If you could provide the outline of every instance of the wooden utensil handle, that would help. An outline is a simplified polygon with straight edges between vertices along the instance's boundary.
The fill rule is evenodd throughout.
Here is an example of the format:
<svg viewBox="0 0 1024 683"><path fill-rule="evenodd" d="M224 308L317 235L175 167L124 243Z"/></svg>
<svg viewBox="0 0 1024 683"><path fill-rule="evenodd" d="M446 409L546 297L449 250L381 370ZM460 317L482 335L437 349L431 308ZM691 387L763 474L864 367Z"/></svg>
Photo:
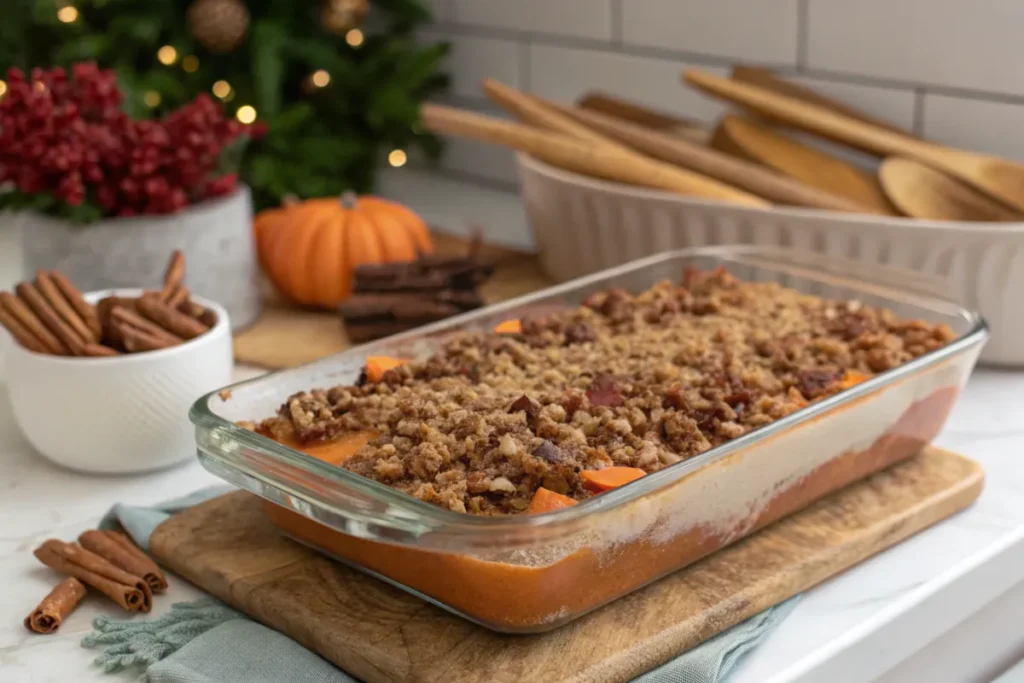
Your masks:
<svg viewBox="0 0 1024 683"><path fill-rule="evenodd" d="M831 193L820 190L767 169L760 165L735 158L704 146L593 110L556 105L561 112L654 157L691 169L783 204L852 212L871 213L872 209Z"/></svg>
<svg viewBox="0 0 1024 683"><path fill-rule="evenodd" d="M748 206L766 207L771 205L760 198L679 168L668 171L665 165L603 145L595 145L560 134L540 130L520 124L440 105L424 104L421 108L421 121L425 128L433 132L471 138L519 150L555 166L583 174L645 187L675 191L683 194L718 199Z"/></svg>
<svg viewBox="0 0 1024 683"><path fill-rule="evenodd" d="M732 80L697 71L684 71L684 82L698 89L827 138L881 155L895 155L904 154L921 159L936 159L940 164L948 158L938 147L812 104L776 93L751 84Z"/></svg>
<svg viewBox="0 0 1024 683"><path fill-rule="evenodd" d="M535 126L563 133L567 135L599 145L605 145L625 151L624 147L607 136L603 135L529 96L496 80L488 78L483 81L482 86L485 93L491 100L522 121Z"/></svg>
<svg viewBox="0 0 1024 683"><path fill-rule="evenodd" d="M589 92L577 100L576 107L627 121L648 128L668 133L674 133L682 129L689 129L703 132L707 132L703 125L695 121L656 110L600 92Z"/></svg>
<svg viewBox="0 0 1024 683"><path fill-rule="evenodd" d="M883 128L914 139L920 139L908 131L876 118L845 104L826 97L813 90L780 77L768 69L748 65L738 64L733 66L731 76L732 80L751 84L776 93L827 109L845 116Z"/></svg>

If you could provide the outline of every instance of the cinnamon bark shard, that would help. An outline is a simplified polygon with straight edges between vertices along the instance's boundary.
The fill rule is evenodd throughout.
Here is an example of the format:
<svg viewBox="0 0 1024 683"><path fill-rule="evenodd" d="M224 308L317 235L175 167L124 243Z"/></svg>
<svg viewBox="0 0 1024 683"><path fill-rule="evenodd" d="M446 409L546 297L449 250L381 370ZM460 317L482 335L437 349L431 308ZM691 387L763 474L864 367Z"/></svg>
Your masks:
<svg viewBox="0 0 1024 683"><path fill-rule="evenodd" d="M96 308L85 300L84 296L60 271L51 271L50 276L61 293L91 331L97 340L101 338L102 330Z"/></svg>
<svg viewBox="0 0 1024 683"><path fill-rule="evenodd" d="M52 590L25 619L24 624L27 630L37 633L44 634L55 632L64 621L84 598L86 594L86 586L75 577L67 577Z"/></svg>
<svg viewBox="0 0 1024 683"><path fill-rule="evenodd" d="M166 269L163 281L162 298L166 301L176 287L182 284L185 273L185 258L183 252L179 249L175 249L171 256Z"/></svg>
<svg viewBox="0 0 1024 683"><path fill-rule="evenodd" d="M198 320L180 312L155 296L147 294L141 297L137 303L137 308L142 315L165 330L178 337L185 339L191 339L199 336L208 331L208 327Z"/></svg>
<svg viewBox="0 0 1024 683"><path fill-rule="evenodd" d="M75 332L86 343L94 343L99 341L99 331L92 329L68 300L57 285L53 275L47 271L39 270L36 274L36 286L46 300L60 316Z"/></svg>
<svg viewBox="0 0 1024 683"><path fill-rule="evenodd" d="M141 577L149 586L153 594L163 593L169 587L166 577L154 561L124 535L113 531L91 530L82 533L78 538L80 546L107 560L119 568L135 576Z"/></svg>
<svg viewBox="0 0 1024 683"><path fill-rule="evenodd" d="M41 343L48 353L56 355L68 355L69 351L56 336L51 333L35 313L19 298L9 292L0 292L0 305L11 315Z"/></svg>
<svg viewBox="0 0 1024 683"><path fill-rule="evenodd" d="M150 612L152 605L152 593L150 587L144 580L117 567L110 562L76 544L66 543L57 539L49 539L33 552L42 563L59 572L75 578L99 591L128 611L135 612Z"/></svg>

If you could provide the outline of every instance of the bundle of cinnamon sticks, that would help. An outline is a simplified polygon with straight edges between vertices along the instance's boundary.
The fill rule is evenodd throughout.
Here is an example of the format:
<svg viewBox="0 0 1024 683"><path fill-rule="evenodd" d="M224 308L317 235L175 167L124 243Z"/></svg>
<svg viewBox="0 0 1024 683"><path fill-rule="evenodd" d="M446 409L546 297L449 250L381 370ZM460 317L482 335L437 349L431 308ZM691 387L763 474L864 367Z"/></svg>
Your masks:
<svg viewBox="0 0 1024 683"><path fill-rule="evenodd" d="M184 285L185 259L181 251L176 250L172 255L160 290L146 292L139 298L107 297L94 305L59 271L38 271L34 282L22 282L15 287L15 292L0 292L0 322L21 346L34 352L65 356L98 357L157 350L183 343L204 333L217 323L216 314L191 300L188 288Z"/></svg>
<svg viewBox="0 0 1024 683"><path fill-rule="evenodd" d="M479 233L475 233L465 256L449 257L422 254L416 261L362 265L355 270L353 292L338 308L350 341L359 343L395 334L481 307L485 304L478 288L493 274L494 264L484 262L479 255L482 243Z"/></svg>
<svg viewBox="0 0 1024 683"><path fill-rule="evenodd" d="M85 597L88 587L108 597L129 612L150 612L154 594L164 593L168 586L166 578L155 562L122 533L116 531L90 530L81 534L76 543L52 539L48 540L35 550L35 556L44 564L67 577L52 590L25 619L24 624L28 630L38 633L53 633Z"/></svg>

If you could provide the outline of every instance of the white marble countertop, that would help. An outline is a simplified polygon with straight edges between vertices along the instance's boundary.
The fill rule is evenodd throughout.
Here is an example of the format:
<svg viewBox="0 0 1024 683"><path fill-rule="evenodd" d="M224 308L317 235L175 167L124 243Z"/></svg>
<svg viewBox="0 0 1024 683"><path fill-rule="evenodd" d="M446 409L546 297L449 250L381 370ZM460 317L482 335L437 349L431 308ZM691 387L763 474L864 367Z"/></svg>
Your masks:
<svg viewBox="0 0 1024 683"><path fill-rule="evenodd" d="M793 613L767 641L747 659L731 683L896 680L968 681L963 675L944 665L947 676L934 678L905 677L914 657L990 603L994 604L1024 578L1024 420L1024 374L979 369L971 379L938 443L976 458L987 469L986 491L972 508L806 593ZM105 675L89 664L95 654L78 646L95 615L105 613L123 618L103 600L91 596L55 635L39 636L25 632L21 620L54 583L53 574L34 560L30 551L46 537L72 538L95 522L114 501L148 505L218 482L195 463L144 476L88 476L61 469L32 452L13 423L5 391L0 391L0 576L4 576L4 590L0 592L0 681L54 683L61 681L130 681L138 674ZM973 674L986 669L993 674L1008 666L1006 648L1024 647L1024 631L1009 629L1018 640L982 661L976 655L967 669ZM170 594L156 603L155 613L166 611L173 602L198 598L199 592L181 580L173 580ZM998 616L984 620L983 627L1001 629ZM895 667L900 676L882 676ZM239 369L240 378L253 372Z"/></svg>

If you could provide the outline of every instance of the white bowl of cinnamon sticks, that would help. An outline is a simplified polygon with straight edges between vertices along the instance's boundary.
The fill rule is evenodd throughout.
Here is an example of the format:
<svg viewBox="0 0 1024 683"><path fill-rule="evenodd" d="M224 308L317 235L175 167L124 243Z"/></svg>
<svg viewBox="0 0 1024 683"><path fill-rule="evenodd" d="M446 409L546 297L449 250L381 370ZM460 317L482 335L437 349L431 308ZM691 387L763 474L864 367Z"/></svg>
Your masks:
<svg viewBox="0 0 1024 683"><path fill-rule="evenodd" d="M58 273L37 272L35 281L18 284L14 293L0 291L0 323L11 336L4 349L8 389L16 422L33 448L50 460L76 470L100 473L130 473L160 469L189 459L195 452L194 434L187 412L197 397L230 383L232 366L232 342L227 312L214 302L191 296L182 281L184 266L178 254L172 260L161 290L125 289L81 294Z"/></svg>

